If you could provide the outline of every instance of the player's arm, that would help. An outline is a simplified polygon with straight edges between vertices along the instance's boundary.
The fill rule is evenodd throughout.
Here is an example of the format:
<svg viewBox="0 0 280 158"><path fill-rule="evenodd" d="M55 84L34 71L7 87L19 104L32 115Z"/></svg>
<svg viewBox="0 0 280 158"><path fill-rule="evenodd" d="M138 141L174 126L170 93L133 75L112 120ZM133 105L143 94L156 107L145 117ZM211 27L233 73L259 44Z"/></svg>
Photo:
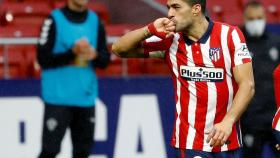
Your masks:
<svg viewBox="0 0 280 158"><path fill-rule="evenodd" d="M68 65L74 60L76 56L71 49L66 52L63 52L55 54L54 55L53 50L55 43L56 35L56 31L55 22L52 16L50 15L44 22L44 23L41 30L41 37L40 37L37 49L37 59L42 69L46 69L59 67L63 66Z"/></svg>
<svg viewBox="0 0 280 158"><path fill-rule="evenodd" d="M233 74L239 88L233 100L233 103L231 107L225 116L221 123L216 124L210 133L207 139L211 146L220 146L226 143L228 138L230 135L232 131L232 127L240 118L243 113L246 109L255 92L254 86L254 82L253 71L251 62L245 64L239 65L233 68Z"/></svg>
<svg viewBox="0 0 280 158"><path fill-rule="evenodd" d="M233 68L233 74L237 84L238 84L238 90L234 98L232 106L227 113L224 119L225 120L230 121L234 123L239 120L241 116L246 109L249 103L254 95L255 91L252 63L250 62L248 63L237 66Z"/></svg>
<svg viewBox="0 0 280 158"><path fill-rule="evenodd" d="M143 45L144 40L145 40L153 35L157 36L163 39L170 36L174 33L175 29L175 25L172 21L167 18L159 18L152 23L147 26L141 28L130 32L126 34L117 40L112 46L112 52L121 57L128 57L126 58L133 57L145 57L145 55Z"/></svg>
<svg viewBox="0 0 280 158"><path fill-rule="evenodd" d="M250 54L246 44L245 39L241 31L236 27L231 33L232 40L229 41L229 47L232 53L233 53L232 57L233 69L232 67L233 75L235 80L238 85L238 90L234 98L233 97L233 102L231 107L228 111L223 120L219 123L214 125L214 126L207 138L207 142L210 142L210 146L220 146L226 143L232 131L233 126L239 119L242 114L246 109L255 92L254 83L253 71Z"/></svg>
<svg viewBox="0 0 280 158"><path fill-rule="evenodd" d="M151 36L151 35L148 30L147 26L144 27L130 32L129 32L117 40L112 46L112 52L114 53L118 56L127 58L132 57L144 57L144 50L142 46L142 41L143 41Z"/></svg>

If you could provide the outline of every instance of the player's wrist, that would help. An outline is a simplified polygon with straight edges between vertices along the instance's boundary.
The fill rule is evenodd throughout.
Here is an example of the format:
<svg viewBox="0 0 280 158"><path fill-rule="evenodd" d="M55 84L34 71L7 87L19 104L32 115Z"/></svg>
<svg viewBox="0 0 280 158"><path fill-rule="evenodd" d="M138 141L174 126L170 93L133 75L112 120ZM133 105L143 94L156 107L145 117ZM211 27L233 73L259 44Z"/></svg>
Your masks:
<svg viewBox="0 0 280 158"><path fill-rule="evenodd" d="M235 117L227 115L226 115L224 119L223 118L223 122L225 122L225 124L229 124L233 125L236 121Z"/></svg>
<svg viewBox="0 0 280 158"><path fill-rule="evenodd" d="M143 28L145 38L147 38L153 35L151 33L149 30L147 25L145 28L144 26L144 30Z"/></svg>
<svg viewBox="0 0 280 158"><path fill-rule="evenodd" d="M157 30L153 22L147 25L149 26L147 26L149 33L152 35L154 35L162 39L165 39L166 37L166 33L157 31Z"/></svg>

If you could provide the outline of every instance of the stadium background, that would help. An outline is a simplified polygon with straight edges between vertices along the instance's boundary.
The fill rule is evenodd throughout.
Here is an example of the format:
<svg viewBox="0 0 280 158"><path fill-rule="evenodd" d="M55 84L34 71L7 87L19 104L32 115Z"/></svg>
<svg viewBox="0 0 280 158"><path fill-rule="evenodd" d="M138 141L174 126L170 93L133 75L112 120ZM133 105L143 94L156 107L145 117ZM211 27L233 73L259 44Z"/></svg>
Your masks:
<svg viewBox="0 0 280 158"><path fill-rule="evenodd" d="M96 142L92 149L93 153L92 158L172 158L173 154L169 144L170 136L172 129L172 120L174 112L172 85L171 80L168 76L169 71L161 60L151 59L120 59L112 54L110 66L105 70L96 70L100 78L100 96L97 105L97 125L95 138ZM0 157L11 158L29 158L36 157L40 148L40 141L42 113L43 107L40 98L40 68L36 60L36 45L42 22L52 9L63 5L65 0L0 0L0 117ZM166 15L165 0L94 0L89 3L90 8L96 11L105 24L107 34L108 47L117 38L132 29L143 26L156 18ZM233 0L229 1L219 0L208 0L208 13L212 19L226 22L235 25L242 25L242 9L248 0ZM268 27L271 31L280 34L280 0L262 0L266 8L267 13ZM71 145L68 134L64 140L60 158L70 158ZM263 157L271 158L269 150L265 147Z"/></svg>

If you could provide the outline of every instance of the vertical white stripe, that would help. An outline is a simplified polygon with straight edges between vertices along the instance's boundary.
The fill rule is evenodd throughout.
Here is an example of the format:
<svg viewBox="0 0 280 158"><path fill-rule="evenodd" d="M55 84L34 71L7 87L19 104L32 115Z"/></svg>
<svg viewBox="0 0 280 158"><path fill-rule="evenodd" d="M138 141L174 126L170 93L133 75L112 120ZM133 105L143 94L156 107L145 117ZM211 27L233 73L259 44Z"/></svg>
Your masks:
<svg viewBox="0 0 280 158"><path fill-rule="evenodd" d="M188 81L188 89L190 93L189 103L188 108L188 122L189 124L188 133L186 145L187 149L192 149L194 141L195 135L196 135L196 131L194 127L195 123L197 99L196 92L196 86L194 81ZM195 66L192 54L192 51L191 46L189 46L185 44L187 52L188 66Z"/></svg>
<svg viewBox="0 0 280 158"><path fill-rule="evenodd" d="M237 49L241 49L241 40L235 28L232 33L232 37L235 49L235 51L238 51L237 50ZM238 53L235 52L234 55L234 65L239 65L243 63L242 60L242 58L239 58L237 54Z"/></svg>
<svg viewBox="0 0 280 158"><path fill-rule="evenodd" d="M216 114L217 98L217 91L216 86L214 82L207 82L208 92L208 96L207 109L205 126L204 131L204 141L203 150L206 151L212 151L212 148L206 141L208 134L212 128L214 124L215 114ZM214 65L209 57L210 42L211 38L209 38L207 42L205 44L201 44L201 49L203 56L203 60L204 64L208 67L214 67ZM215 54L215 59L217 59L217 55L218 53Z"/></svg>
<svg viewBox="0 0 280 158"><path fill-rule="evenodd" d="M180 34L175 34L174 37L173 42L171 46L169 52L170 50L170 59L173 67L172 68L174 75L175 73L176 79L176 83L177 89L176 94L177 92L177 98L178 98L176 103L176 107L177 115L178 115L176 119L176 127L175 132L176 142L175 147L179 148L179 142L180 122L181 104L180 105L181 89L181 84L178 78L179 76L178 69L179 71L177 64L177 60L176 56L178 48L179 42L178 40L180 36L178 35Z"/></svg>
<svg viewBox="0 0 280 158"><path fill-rule="evenodd" d="M280 131L280 121L279 119L276 125L275 130ZM280 108L279 107L273 119L273 122L276 122L274 121L278 118L276 117L279 112L280 112Z"/></svg>
<svg viewBox="0 0 280 158"><path fill-rule="evenodd" d="M227 38L229 30L229 27L225 25L222 25L221 38L222 49L224 57L224 61L226 70L226 76L227 84L229 92L229 96L228 100L227 111L231 108L233 99L233 88L232 81L231 64L231 58L228 46L228 42ZM228 149L227 145L225 145L221 147L222 151L226 151Z"/></svg>

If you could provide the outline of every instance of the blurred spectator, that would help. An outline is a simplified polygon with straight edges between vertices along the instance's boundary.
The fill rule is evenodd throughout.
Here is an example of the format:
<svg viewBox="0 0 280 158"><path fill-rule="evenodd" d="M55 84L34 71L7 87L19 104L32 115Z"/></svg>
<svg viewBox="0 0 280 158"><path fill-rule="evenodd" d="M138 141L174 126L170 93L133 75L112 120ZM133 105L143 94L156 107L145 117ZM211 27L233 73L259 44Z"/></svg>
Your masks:
<svg viewBox="0 0 280 158"><path fill-rule="evenodd" d="M253 63L255 80L256 92L254 97L251 103L242 119L243 128L244 150L244 158L256 158L261 157L263 145L268 142L275 150L273 142L275 139L272 132L271 125L272 119L275 112L275 103L273 93L273 80L272 75L273 71L280 62L279 54L280 48L280 39L279 37L268 32L266 28L266 19L265 10L262 4L258 2L252 1L247 4L244 11L244 21L245 23L242 29L246 38L248 46L250 52L253 57Z"/></svg>
<svg viewBox="0 0 280 158"><path fill-rule="evenodd" d="M95 101L97 97L97 92L98 88L96 75L93 70L95 66L104 68L108 65L110 57L107 48L104 27L95 13L86 8L88 0L68 0L67 5L63 8L54 10L45 21L42 27L41 35L38 46L38 60L43 70L42 75L42 97L45 104L45 110L43 126L42 149L39 158L54 158L59 153L62 140L66 130L69 127L71 131L71 136L73 144L73 158L85 158L89 156L93 138L95 120Z"/></svg>

